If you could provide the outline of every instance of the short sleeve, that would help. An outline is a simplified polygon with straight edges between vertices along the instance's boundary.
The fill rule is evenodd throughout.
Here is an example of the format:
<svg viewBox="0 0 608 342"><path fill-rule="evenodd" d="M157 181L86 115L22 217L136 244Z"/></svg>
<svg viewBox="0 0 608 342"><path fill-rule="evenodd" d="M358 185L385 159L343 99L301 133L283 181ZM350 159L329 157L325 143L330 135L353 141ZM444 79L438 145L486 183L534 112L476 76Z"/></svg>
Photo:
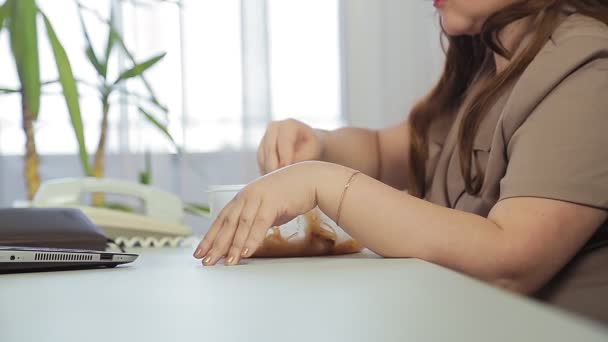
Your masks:
<svg viewBox="0 0 608 342"><path fill-rule="evenodd" d="M565 201L600 208L608 208L608 58L594 60L576 71L563 80L536 108L513 135L507 145L508 164L505 175L500 184L500 200L515 197L539 197Z"/></svg>

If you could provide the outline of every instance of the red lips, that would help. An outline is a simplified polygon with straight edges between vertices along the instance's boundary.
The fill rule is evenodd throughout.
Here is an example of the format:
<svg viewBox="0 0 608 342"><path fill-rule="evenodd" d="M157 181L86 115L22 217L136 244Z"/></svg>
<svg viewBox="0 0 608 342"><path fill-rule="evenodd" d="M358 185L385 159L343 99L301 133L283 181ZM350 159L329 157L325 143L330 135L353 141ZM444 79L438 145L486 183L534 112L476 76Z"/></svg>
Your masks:
<svg viewBox="0 0 608 342"><path fill-rule="evenodd" d="M435 7L439 7L445 0L434 0L434 5Z"/></svg>

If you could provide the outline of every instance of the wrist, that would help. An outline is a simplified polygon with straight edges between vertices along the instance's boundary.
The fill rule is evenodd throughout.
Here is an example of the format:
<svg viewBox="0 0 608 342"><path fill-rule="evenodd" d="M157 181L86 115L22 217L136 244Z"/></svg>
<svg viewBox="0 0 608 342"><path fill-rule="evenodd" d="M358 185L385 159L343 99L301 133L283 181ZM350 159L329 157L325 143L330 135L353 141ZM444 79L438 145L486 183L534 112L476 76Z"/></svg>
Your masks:
<svg viewBox="0 0 608 342"><path fill-rule="evenodd" d="M330 133L329 131L320 129L314 129L315 136L316 136L319 144L318 159L320 161L327 161L326 154L328 137Z"/></svg>
<svg viewBox="0 0 608 342"><path fill-rule="evenodd" d="M289 167L292 170L297 170L299 176L297 177L300 186L303 186L307 198L312 202L310 206L314 207L318 206L318 197L319 189L323 187L321 184L324 177L327 173L327 163L320 161L312 160L310 161L305 161L299 162Z"/></svg>
<svg viewBox="0 0 608 342"><path fill-rule="evenodd" d="M313 177L306 177L313 182L309 185L314 196L314 203L327 215L335 221L338 213L342 195L349 180L357 171L348 167L331 163L319 161L311 161L301 163L305 173Z"/></svg>

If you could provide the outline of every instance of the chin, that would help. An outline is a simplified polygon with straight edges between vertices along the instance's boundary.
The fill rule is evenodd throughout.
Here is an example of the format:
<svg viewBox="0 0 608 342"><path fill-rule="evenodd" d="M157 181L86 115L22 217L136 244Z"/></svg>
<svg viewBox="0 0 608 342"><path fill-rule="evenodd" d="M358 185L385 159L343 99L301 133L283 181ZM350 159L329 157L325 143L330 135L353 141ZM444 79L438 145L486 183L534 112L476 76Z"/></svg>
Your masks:
<svg viewBox="0 0 608 342"><path fill-rule="evenodd" d="M450 36L474 35L479 33L481 29L476 25L472 22L463 18L452 15L445 13L441 13L441 25L445 33Z"/></svg>

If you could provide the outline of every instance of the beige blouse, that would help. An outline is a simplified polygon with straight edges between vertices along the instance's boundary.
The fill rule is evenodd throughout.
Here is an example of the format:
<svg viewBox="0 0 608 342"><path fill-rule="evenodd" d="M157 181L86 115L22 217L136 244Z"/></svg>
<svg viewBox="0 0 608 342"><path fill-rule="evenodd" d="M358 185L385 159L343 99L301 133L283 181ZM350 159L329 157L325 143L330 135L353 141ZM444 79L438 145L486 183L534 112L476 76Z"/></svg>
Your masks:
<svg viewBox="0 0 608 342"><path fill-rule="evenodd" d="M502 97L484 119L474 142L474 155L485 169L485 179L479 196L472 196L466 193L458 159L457 138L460 116L449 122L440 122L432 126L430 132L430 157L427 163L427 200L448 207L487 216L491 208L500 200L515 197L540 197L566 201L608 210L608 26L594 19L573 13L560 25L550 40L511 89ZM608 224L604 224L583 250L543 289L537 294L537 298L608 323Z"/></svg>

